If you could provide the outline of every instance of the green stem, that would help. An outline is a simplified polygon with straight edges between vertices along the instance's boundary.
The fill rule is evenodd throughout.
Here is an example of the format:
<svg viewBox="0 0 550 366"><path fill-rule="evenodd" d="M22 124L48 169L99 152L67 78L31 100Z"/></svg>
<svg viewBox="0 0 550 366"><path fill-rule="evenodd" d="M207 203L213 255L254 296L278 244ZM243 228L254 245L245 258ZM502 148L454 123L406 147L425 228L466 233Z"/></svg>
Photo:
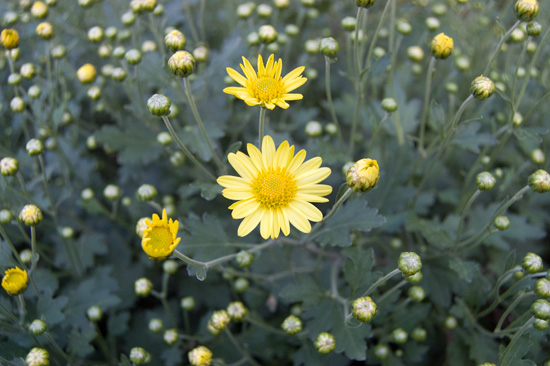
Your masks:
<svg viewBox="0 0 550 366"><path fill-rule="evenodd" d="M392 2L392 0L388 0L385 6L381 15L380 16L380 20L370 43L365 63L365 69L369 69L370 67L370 60L372 56L375 44L376 45L379 34L379 32L382 27L385 16Z"/></svg>
<svg viewBox="0 0 550 366"><path fill-rule="evenodd" d="M332 120L335 125L336 125L338 134L338 141L341 150L343 146L343 141L342 134L339 122L335 112L334 106L331 93L330 69L330 63L329 57L325 56L325 82L326 96L330 111Z"/></svg>
<svg viewBox="0 0 550 366"><path fill-rule="evenodd" d="M516 28L520 25L521 21L519 19L501 38L495 49L490 57L485 69L484 68L483 74L485 75L488 73L493 62L500 50L502 45L507 38L508 38L515 28Z"/></svg>
<svg viewBox="0 0 550 366"><path fill-rule="evenodd" d="M94 321L94 326L96 333L97 337L96 337L98 345L99 345L101 349L109 364L114 365L115 363L115 358L112 354L110 349L103 335L100 330L98 325Z"/></svg>
<svg viewBox="0 0 550 366"><path fill-rule="evenodd" d="M367 150L367 154L365 155L369 156L375 141L377 141L376 137L380 131L383 124L389 117L391 113L385 112L384 116L374 130L373 134L371 138Z"/></svg>
<svg viewBox="0 0 550 366"><path fill-rule="evenodd" d="M515 344L522 336L532 325L534 323L535 319L534 317L531 317L518 331L513 337L511 341L506 348L502 354L499 360L499 365L503 365L507 359L508 354Z"/></svg>
<svg viewBox="0 0 550 366"><path fill-rule="evenodd" d="M397 267L395 270L394 270L382 277L367 289L361 297L367 296L371 294L376 288L390 279L401 272Z"/></svg>
<svg viewBox="0 0 550 366"><path fill-rule="evenodd" d="M19 322L22 327L23 327L26 314L26 310L25 301L22 294L20 294L16 297L18 298L19 312Z"/></svg>
<svg viewBox="0 0 550 366"><path fill-rule="evenodd" d="M184 0L184 6L189 25L191 30L192 36L195 42L195 43L199 43L200 40L194 23L192 14L189 2L189 0Z"/></svg>
<svg viewBox="0 0 550 366"><path fill-rule="evenodd" d="M493 332L496 333L500 332L502 327L503 322L505 321L508 316L515 308L521 301L523 299L530 296L534 295L534 292L530 291L532 292L524 293L522 294L515 299L508 307L502 315L499 320Z"/></svg>
<svg viewBox="0 0 550 366"><path fill-rule="evenodd" d="M45 163L42 154L39 154L38 157L40 167L44 184L45 191L49 201L52 210L52 214L55 222L56 227L58 226L57 213L56 207L52 198L49 191L48 183L46 174Z"/></svg>
<svg viewBox="0 0 550 366"><path fill-rule="evenodd" d="M15 315L3 305L0 302L0 310L2 310L5 314L13 323L17 324L19 321Z"/></svg>
<svg viewBox="0 0 550 366"><path fill-rule="evenodd" d="M262 106L261 108L260 106L259 125L258 132L259 134L258 147L261 149L262 144L264 135L265 119L266 113L266 108Z"/></svg>
<svg viewBox="0 0 550 366"><path fill-rule="evenodd" d="M472 195L468 201L462 212L460 220L458 227L457 232L455 243L459 242L463 226L464 220L471 206L475 200L479 195L481 192L478 188Z"/></svg>
<svg viewBox="0 0 550 366"><path fill-rule="evenodd" d="M69 362L69 365L72 361L71 358L70 358L48 332L45 332L44 334L45 336L52 345L61 356Z"/></svg>
<svg viewBox="0 0 550 366"><path fill-rule="evenodd" d="M427 124L429 104L431 96L431 87L432 79L434 72L435 68L436 58L432 57L430 61L426 77L425 87L424 94L424 102L421 115L419 136L418 149L419 153L425 156L424 145L424 140L426 125Z"/></svg>
<svg viewBox="0 0 550 366"><path fill-rule="evenodd" d="M167 300L168 292L168 288L170 276L168 273L164 272L163 274L162 283L161 301L168 317L169 318L173 328L177 328L177 322L175 317L169 305Z"/></svg>
<svg viewBox="0 0 550 366"><path fill-rule="evenodd" d="M26 187L23 176L22 176L21 172L17 172L16 176L23 191L25 195L25 196L29 197L29 194L26 188Z"/></svg>
<svg viewBox="0 0 550 366"><path fill-rule="evenodd" d="M212 145L208 135L198 111L192 94L192 90L189 81L187 77L183 78L187 98L192 110L195 119L211 153L214 160L221 172L225 174L226 170L224 165L218 156Z"/></svg>
<svg viewBox="0 0 550 366"><path fill-rule="evenodd" d="M234 346L237 351L245 358L249 361L249 363L255 366L261 366L260 364L255 361L252 357L239 343L234 337L229 328L226 328L225 331L226 336L228 337L230 341Z"/></svg>
<svg viewBox="0 0 550 366"><path fill-rule="evenodd" d="M39 258L36 247L36 230L34 226L30 226L30 230L31 234L30 238L31 240L31 266L30 273L32 274L38 262Z"/></svg>
<svg viewBox="0 0 550 366"><path fill-rule="evenodd" d="M216 177L205 168L202 163L200 163L181 141L175 132L167 116L162 116L163 121L164 121L167 128L174 139L177 143L188 159L190 159L193 164L204 173L211 179L215 181Z"/></svg>
<svg viewBox="0 0 550 366"><path fill-rule="evenodd" d="M453 134L456 127L463 113L466 106L470 101L474 99L474 97L471 93L468 98L466 98L457 111L454 116L451 125L451 134Z"/></svg>
<svg viewBox="0 0 550 366"><path fill-rule="evenodd" d="M357 15L356 20L355 35L354 44L354 55L356 74L356 90L357 96L352 125L350 135L349 145L349 149L348 154L351 155L353 154L354 145L355 141L355 132L357 128L359 116L359 110L362 99L361 71L361 64L359 54L359 29L361 26L361 22L363 11L363 7L358 7Z"/></svg>

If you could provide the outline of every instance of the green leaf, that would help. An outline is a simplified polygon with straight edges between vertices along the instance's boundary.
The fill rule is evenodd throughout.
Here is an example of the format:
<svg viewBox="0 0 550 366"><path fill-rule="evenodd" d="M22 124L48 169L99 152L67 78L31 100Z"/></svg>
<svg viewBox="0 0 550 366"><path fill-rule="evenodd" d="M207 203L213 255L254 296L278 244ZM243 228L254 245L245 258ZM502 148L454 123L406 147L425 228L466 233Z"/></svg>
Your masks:
<svg viewBox="0 0 550 366"><path fill-rule="evenodd" d="M281 298L288 303L292 303L301 302L305 311L313 307L322 300L323 293L318 285L311 277L303 275L295 278L295 283L285 286L280 293Z"/></svg>
<svg viewBox="0 0 550 366"><path fill-rule="evenodd" d="M344 277L351 288L349 298L354 298L368 289L379 277L379 272L373 273L372 268L374 264L374 252L372 248L366 249L356 246L345 249L341 252L348 257L343 267Z"/></svg>
<svg viewBox="0 0 550 366"><path fill-rule="evenodd" d="M179 136L182 141L191 151L199 156L203 161L210 161L212 158L212 154L205 139L198 126L185 126L183 134L179 134ZM205 128L213 148L216 149L216 140L224 136L224 133L220 126L214 123L205 123Z"/></svg>
<svg viewBox="0 0 550 366"><path fill-rule="evenodd" d="M143 126L135 127L136 126L129 127L123 130L114 126L103 126L101 130L96 133L95 136L98 142L106 145L118 152L117 159L119 163L123 164L136 165L147 164L158 159L163 149L156 140L155 134Z"/></svg>
<svg viewBox="0 0 550 366"><path fill-rule="evenodd" d="M240 149L243 144L242 141L237 141L233 143L226 149L225 156L226 156L231 153L235 153Z"/></svg>
<svg viewBox="0 0 550 366"><path fill-rule="evenodd" d="M94 266L94 262L95 256L100 255L106 254L108 250L107 248L105 235L101 233L95 232L89 232L80 236L76 243L70 243L74 246L78 253L78 257L80 261L83 268L86 269L90 268ZM63 257L68 261L65 254L65 251L63 251Z"/></svg>
<svg viewBox="0 0 550 366"><path fill-rule="evenodd" d="M223 189L219 184L215 183L196 182L198 183L192 183L191 186L200 190L200 193L201 197L208 201L211 201L221 193Z"/></svg>
<svg viewBox="0 0 550 366"><path fill-rule="evenodd" d="M431 245L437 248L450 248L454 243L450 236L448 232L444 230L441 223L435 218L431 220L422 219L416 216L412 216L406 223L406 229L413 232L417 232L425 238L429 243Z"/></svg>
<svg viewBox="0 0 550 366"><path fill-rule="evenodd" d="M37 308L37 312L43 316L45 321L49 326L53 326L62 322L65 318L63 311L68 302L68 298L64 296L59 296L54 299L52 295L53 294L52 290L48 288L41 295L38 300Z"/></svg>
<svg viewBox="0 0 550 366"><path fill-rule="evenodd" d="M317 241L322 245L326 245L346 247L351 245L350 232L355 231L368 232L383 225L386 221L384 217L379 215L377 209L367 208L367 202L359 199L357 200L349 201L340 208L333 217L329 219L319 231L315 235Z"/></svg>
<svg viewBox="0 0 550 366"><path fill-rule="evenodd" d="M183 357L182 350L178 347L168 347L167 349L163 350L161 354L161 358L164 362L161 364L168 366L182 365L183 363Z"/></svg>
<svg viewBox="0 0 550 366"><path fill-rule="evenodd" d="M449 267L456 272L459 278L469 283L480 274L480 270L479 265L477 262L462 260L460 258L454 257L449 260Z"/></svg>
<svg viewBox="0 0 550 366"><path fill-rule="evenodd" d="M19 265L12 253L12 252L8 245L5 241L0 241L0 267L13 267L17 265Z"/></svg>
<svg viewBox="0 0 550 366"><path fill-rule="evenodd" d="M229 239L219 220L205 213L201 218L194 216L181 220L185 232L181 235L182 239L177 249L196 260L203 261L208 261L227 254L233 253L234 249L226 246Z"/></svg>
<svg viewBox="0 0 550 366"><path fill-rule="evenodd" d="M481 122L475 122L468 124L461 124L453 139L451 143L474 153L480 153L480 146L492 146L498 143L498 141L492 134L488 133L479 133L481 126Z"/></svg>
<svg viewBox="0 0 550 366"><path fill-rule="evenodd" d="M85 357L94 352L94 347L90 344L94 339L96 334L94 326L90 322L81 329L77 328L73 328L68 338L68 348L71 354L80 357Z"/></svg>
<svg viewBox="0 0 550 366"><path fill-rule="evenodd" d="M128 330L128 326L130 318L130 312L123 312L121 313L109 316L107 323L108 334L112 336L119 336L124 334Z"/></svg>
<svg viewBox="0 0 550 366"><path fill-rule="evenodd" d="M519 127L514 129L514 135L520 140L526 140L539 145L542 141L542 136L548 133L550 129L538 127Z"/></svg>
<svg viewBox="0 0 550 366"><path fill-rule="evenodd" d="M515 366L519 365L523 356L529 351L529 347L531 343L531 334L524 334L520 337L514 338L514 342L510 342L506 348L501 347L499 354L499 366Z"/></svg>
<svg viewBox="0 0 550 366"><path fill-rule="evenodd" d="M470 358L476 362L476 364L480 364L484 362L495 361L495 357L498 353L498 343L494 340L488 337L484 336L480 333L476 332L469 332L465 334L464 340L468 344L470 348L469 353Z"/></svg>

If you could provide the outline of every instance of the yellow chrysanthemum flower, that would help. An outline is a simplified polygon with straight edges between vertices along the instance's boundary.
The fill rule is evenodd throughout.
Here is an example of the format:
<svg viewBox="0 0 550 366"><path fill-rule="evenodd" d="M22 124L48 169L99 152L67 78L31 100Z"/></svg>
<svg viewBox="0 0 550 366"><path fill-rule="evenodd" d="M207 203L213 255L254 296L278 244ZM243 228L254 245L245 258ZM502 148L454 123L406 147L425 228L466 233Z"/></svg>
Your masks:
<svg viewBox="0 0 550 366"><path fill-rule="evenodd" d="M172 219L168 220L166 211L164 208L161 220L157 214L153 214L152 221L148 219L144 220L147 227L143 230L142 245L143 249L150 259L157 261L165 259L171 255L182 238L177 237L179 223L177 220L173 221Z"/></svg>
<svg viewBox="0 0 550 366"><path fill-rule="evenodd" d="M228 207L232 210L232 217L236 219L244 218L239 227L238 236L245 236L260 224L260 233L263 238L277 238L281 230L286 237L290 232L290 223L300 231L306 233L311 232L311 226L308 220L316 222L321 221L323 217L322 212L309 202L327 202L326 196L332 192L332 187L328 185L318 184L329 176L331 172L330 168L320 167L322 160L319 156L304 162L306 151L302 149L294 156L294 146L289 146L288 141L284 141L276 151L273 139L269 136L264 136L261 151L252 144L247 144L248 156L242 152L230 153L227 159L241 177L229 176L222 176L216 181L225 188L222 192L223 196L229 199L238 201Z"/></svg>
<svg viewBox="0 0 550 366"><path fill-rule="evenodd" d="M16 267L6 270L1 284L4 289L11 295L18 295L25 291L27 287L28 283L28 277L27 272Z"/></svg>
<svg viewBox="0 0 550 366"><path fill-rule="evenodd" d="M258 56L258 72L256 72L248 60L243 56L243 61L244 65L240 64L246 78L234 69L228 67L226 70L230 77L243 87L227 87L223 91L245 101L246 105L253 106L258 105L272 110L277 106L286 109L290 106L285 101L299 100L304 97L300 94L291 92L304 84L308 80L301 75L305 68L301 66L288 73L285 77L281 77L282 67L282 60L275 62L273 53L269 58L265 66L261 55Z"/></svg>

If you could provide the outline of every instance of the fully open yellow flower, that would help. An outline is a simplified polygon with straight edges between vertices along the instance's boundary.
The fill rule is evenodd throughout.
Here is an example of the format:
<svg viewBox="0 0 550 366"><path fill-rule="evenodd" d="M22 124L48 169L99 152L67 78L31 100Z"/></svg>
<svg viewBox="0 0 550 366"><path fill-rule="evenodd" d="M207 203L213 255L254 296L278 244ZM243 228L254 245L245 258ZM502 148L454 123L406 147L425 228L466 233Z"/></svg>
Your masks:
<svg viewBox="0 0 550 366"><path fill-rule="evenodd" d="M146 219L145 221L147 228L143 230L142 245L143 249L150 259L158 261L165 259L171 255L180 241L182 239L177 237L179 221L170 219L168 222L166 210L163 211L161 220L157 214L153 214L152 221Z"/></svg>
<svg viewBox="0 0 550 366"><path fill-rule="evenodd" d="M18 295L22 293L27 288L28 282L28 277L27 272L16 267L15 268L11 268L5 271L5 274L2 280L2 287L11 295Z"/></svg>
<svg viewBox="0 0 550 366"><path fill-rule="evenodd" d="M264 136L261 151L252 144L247 144L248 156L242 152L230 153L227 159L241 177L229 176L222 176L216 181L225 188L222 192L223 196L229 199L238 201L228 207L232 210L232 217L236 219L244 218L239 227L238 236L245 236L260 224L260 233L264 239L278 237L281 230L286 237L290 232L290 223L300 231L306 233L311 232L311 226L308 220L316 222L321 221L323 217L322 212L309 202L327 202L326 196L332 192L332 187L328 185L318 184L329 176L331 172L330 168L320 167L322 160L319 156L304 162L306 151L302 149L294 156L294 146L289 146L288 141L284 141L276 151L273 139L269 136Z"/></svg>
<svg viewBox="0 0 550 366"><path fill-rule="evenodd" d="M263 60L261 55L258 56L258 72L256 72L248 60L243 56L243 61L244 65L240 64L246 78L238 72L230 67L226 68L228 75L243 87L227 87L223 91L245 101L250 106L260 105L271 110L278 106L284 109L290 107L286 101L299 100L304 97L300 94L291 92L304 84L308 80L301 75L305 68L301 66L288 73L285 77L281 77L282 65L282 60L275 62L273 53L264 66Z"/></svg>

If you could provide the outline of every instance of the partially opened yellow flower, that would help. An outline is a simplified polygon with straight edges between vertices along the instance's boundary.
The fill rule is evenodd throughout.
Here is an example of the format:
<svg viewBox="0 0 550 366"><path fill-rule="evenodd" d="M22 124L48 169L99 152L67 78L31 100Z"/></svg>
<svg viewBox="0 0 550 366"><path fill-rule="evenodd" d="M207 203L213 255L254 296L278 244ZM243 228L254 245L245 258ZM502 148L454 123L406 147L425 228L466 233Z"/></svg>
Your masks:
<svg viewBox="0 0 550 366"><path fill-rule="evenodd" d="M305 68L301 66L288 73L285 77L281 77L282 67L282 60L275 62L273 53L264 66L263 60L261 55L258 56L258 72L256 72L248 60L243 56L243 62L240 66L246 77L243 77L240 73L233 69L228 67L226 70L230 77L243 87L227 87L223 91L245 101L246 105L253 106L258 105L273 110L276 105L284 109L290 107L286 101L299 100L304 97L300 94L291 92L304 84L308 80L301 75Z"/></svg>
<svg viewBox="0 0 550 366"><path fill-rule="evenodd" d="M302 232L307 233L311 231L310 221L319 222L323 217L322 212L309 202L327 202L326 196L332 192L332 187L328 185L318 184L329 176L331 172L330 168L320 167L322 160L319 156L304 162L306 151L302 149L294 156L295 148L285 141L276 149L273 139L269 136L264 136L261 151L252 144L247 145L248 155L241 152L229 154L228 160L240 176L222 176L216 181L225 188L222 192L223 196L229 199L238 201L228 207L232 210L232 217L236 219L244 218L238 229L238 236L246 236L260 224L260 233L263 238L277 238L281 230L286 237L290 234L290 223Z"/></svg>
<svg viewBox="0 0 550 366"><path fill-rule="evenodd" d="M171 255L177 246L181 239L177 237L179 221L170 219L168 222L166 210L163 211L161 220L157 214L153 214L152 221L148 219L144 220L147 227L143 230L142 245L143 249L150 259L157 261L165 259Z"/></svg>
<svg viewBox="0 0 550 366"><path fill-rule="evenodd" d="M28 283L28 276L25 270L22 270L17 267L6 270L1 284L4 289L11 295L18 295L25 291L27 287Z"/></svg>

